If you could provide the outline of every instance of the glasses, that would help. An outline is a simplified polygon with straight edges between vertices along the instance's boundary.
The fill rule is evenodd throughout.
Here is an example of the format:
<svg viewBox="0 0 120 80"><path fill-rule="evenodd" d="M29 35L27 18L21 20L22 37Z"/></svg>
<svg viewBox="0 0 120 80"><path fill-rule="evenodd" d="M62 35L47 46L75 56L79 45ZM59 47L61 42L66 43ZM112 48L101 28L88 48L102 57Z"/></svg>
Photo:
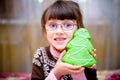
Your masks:
<svg viewBox="0 0 120 80"><path fill-rule="evenodd" d="M75 27L74 26L78 25L76 24L71 22L67 22L60 24L54 22L51 22L46 24L47 26L46 25L46 30L51 31L55 31L59 26L63 29L61 30L67 31L71 30Z"/></svg>

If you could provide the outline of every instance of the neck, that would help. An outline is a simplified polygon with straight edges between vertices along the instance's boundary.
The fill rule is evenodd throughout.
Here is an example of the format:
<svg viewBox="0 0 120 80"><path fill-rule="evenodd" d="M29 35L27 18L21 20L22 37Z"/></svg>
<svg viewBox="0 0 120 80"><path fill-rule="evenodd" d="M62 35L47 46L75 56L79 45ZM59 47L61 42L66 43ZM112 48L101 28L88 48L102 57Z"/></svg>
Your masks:
<svg viewBox="0 0 120 80"><path fill-rule="evenodd" d="M57 60L58 59L61 52L61 51L58 50L52 46L50 46L50 51L53 57Z"/></svg>

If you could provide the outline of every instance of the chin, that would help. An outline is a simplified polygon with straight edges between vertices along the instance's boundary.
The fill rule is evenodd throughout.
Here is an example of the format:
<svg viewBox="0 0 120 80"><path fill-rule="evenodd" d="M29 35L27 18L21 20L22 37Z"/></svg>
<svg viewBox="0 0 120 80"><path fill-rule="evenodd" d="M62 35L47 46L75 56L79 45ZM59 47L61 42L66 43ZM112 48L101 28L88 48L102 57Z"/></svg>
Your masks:
<svg viewBox="0 0 120 80"><path fill-rule="evenodd" d="M65 50L65 47L57 47L56 49L59 51L61 51Z"/></svg>

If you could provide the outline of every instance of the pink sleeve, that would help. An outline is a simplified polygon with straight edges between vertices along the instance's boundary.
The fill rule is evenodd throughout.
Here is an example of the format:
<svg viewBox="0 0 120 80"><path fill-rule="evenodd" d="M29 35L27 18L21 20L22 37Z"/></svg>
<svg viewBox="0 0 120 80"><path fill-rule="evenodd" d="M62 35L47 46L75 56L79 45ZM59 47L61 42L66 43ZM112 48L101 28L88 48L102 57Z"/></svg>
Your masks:
<svg viewBox="0 0 120 80"><path fill-rule="evenodd" d="M72 74L72 76L73 80L87 80L85 74L84 73L84 69L81 73L77 74Z"/></svg>
<svg viewBox="0 0 120 80"><path fill-rule="evenodd" d="M51 71L48 76L45 80L57 80L57 79L52 71Z"/></svg>
<svg viewBox="0 0 120 80"><path fill-rule="evenodd" d="M72 76L73 80L87 80L85 75L83 70L81 73L73 75L75 74L72 74ZM48 76L45 80L57 80L57 79L52 71L51 71ZM59 79L59 80L63 80L61 79L63 78Z"/></svg>

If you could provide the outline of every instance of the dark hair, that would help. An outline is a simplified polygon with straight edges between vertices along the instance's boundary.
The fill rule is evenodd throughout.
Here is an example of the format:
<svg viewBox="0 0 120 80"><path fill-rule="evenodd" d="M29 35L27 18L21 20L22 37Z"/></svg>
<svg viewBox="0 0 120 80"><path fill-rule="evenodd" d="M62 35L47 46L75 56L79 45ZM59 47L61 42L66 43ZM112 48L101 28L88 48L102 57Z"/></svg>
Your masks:
<svg viewBox="0 0 120 80"><path fill-rule="evenodd" d="M83 22L82 17L82 15L80 11L80 7L79 7L78 3L71 1L57 1L55 2L51 5L45 10L41 19L41 23L43 31L45 30L45 25L48 20L53 19L57 19L62 20L67 19L76 20L77 22L78 28L83 27L84 27L82 20Z"/></svg>

